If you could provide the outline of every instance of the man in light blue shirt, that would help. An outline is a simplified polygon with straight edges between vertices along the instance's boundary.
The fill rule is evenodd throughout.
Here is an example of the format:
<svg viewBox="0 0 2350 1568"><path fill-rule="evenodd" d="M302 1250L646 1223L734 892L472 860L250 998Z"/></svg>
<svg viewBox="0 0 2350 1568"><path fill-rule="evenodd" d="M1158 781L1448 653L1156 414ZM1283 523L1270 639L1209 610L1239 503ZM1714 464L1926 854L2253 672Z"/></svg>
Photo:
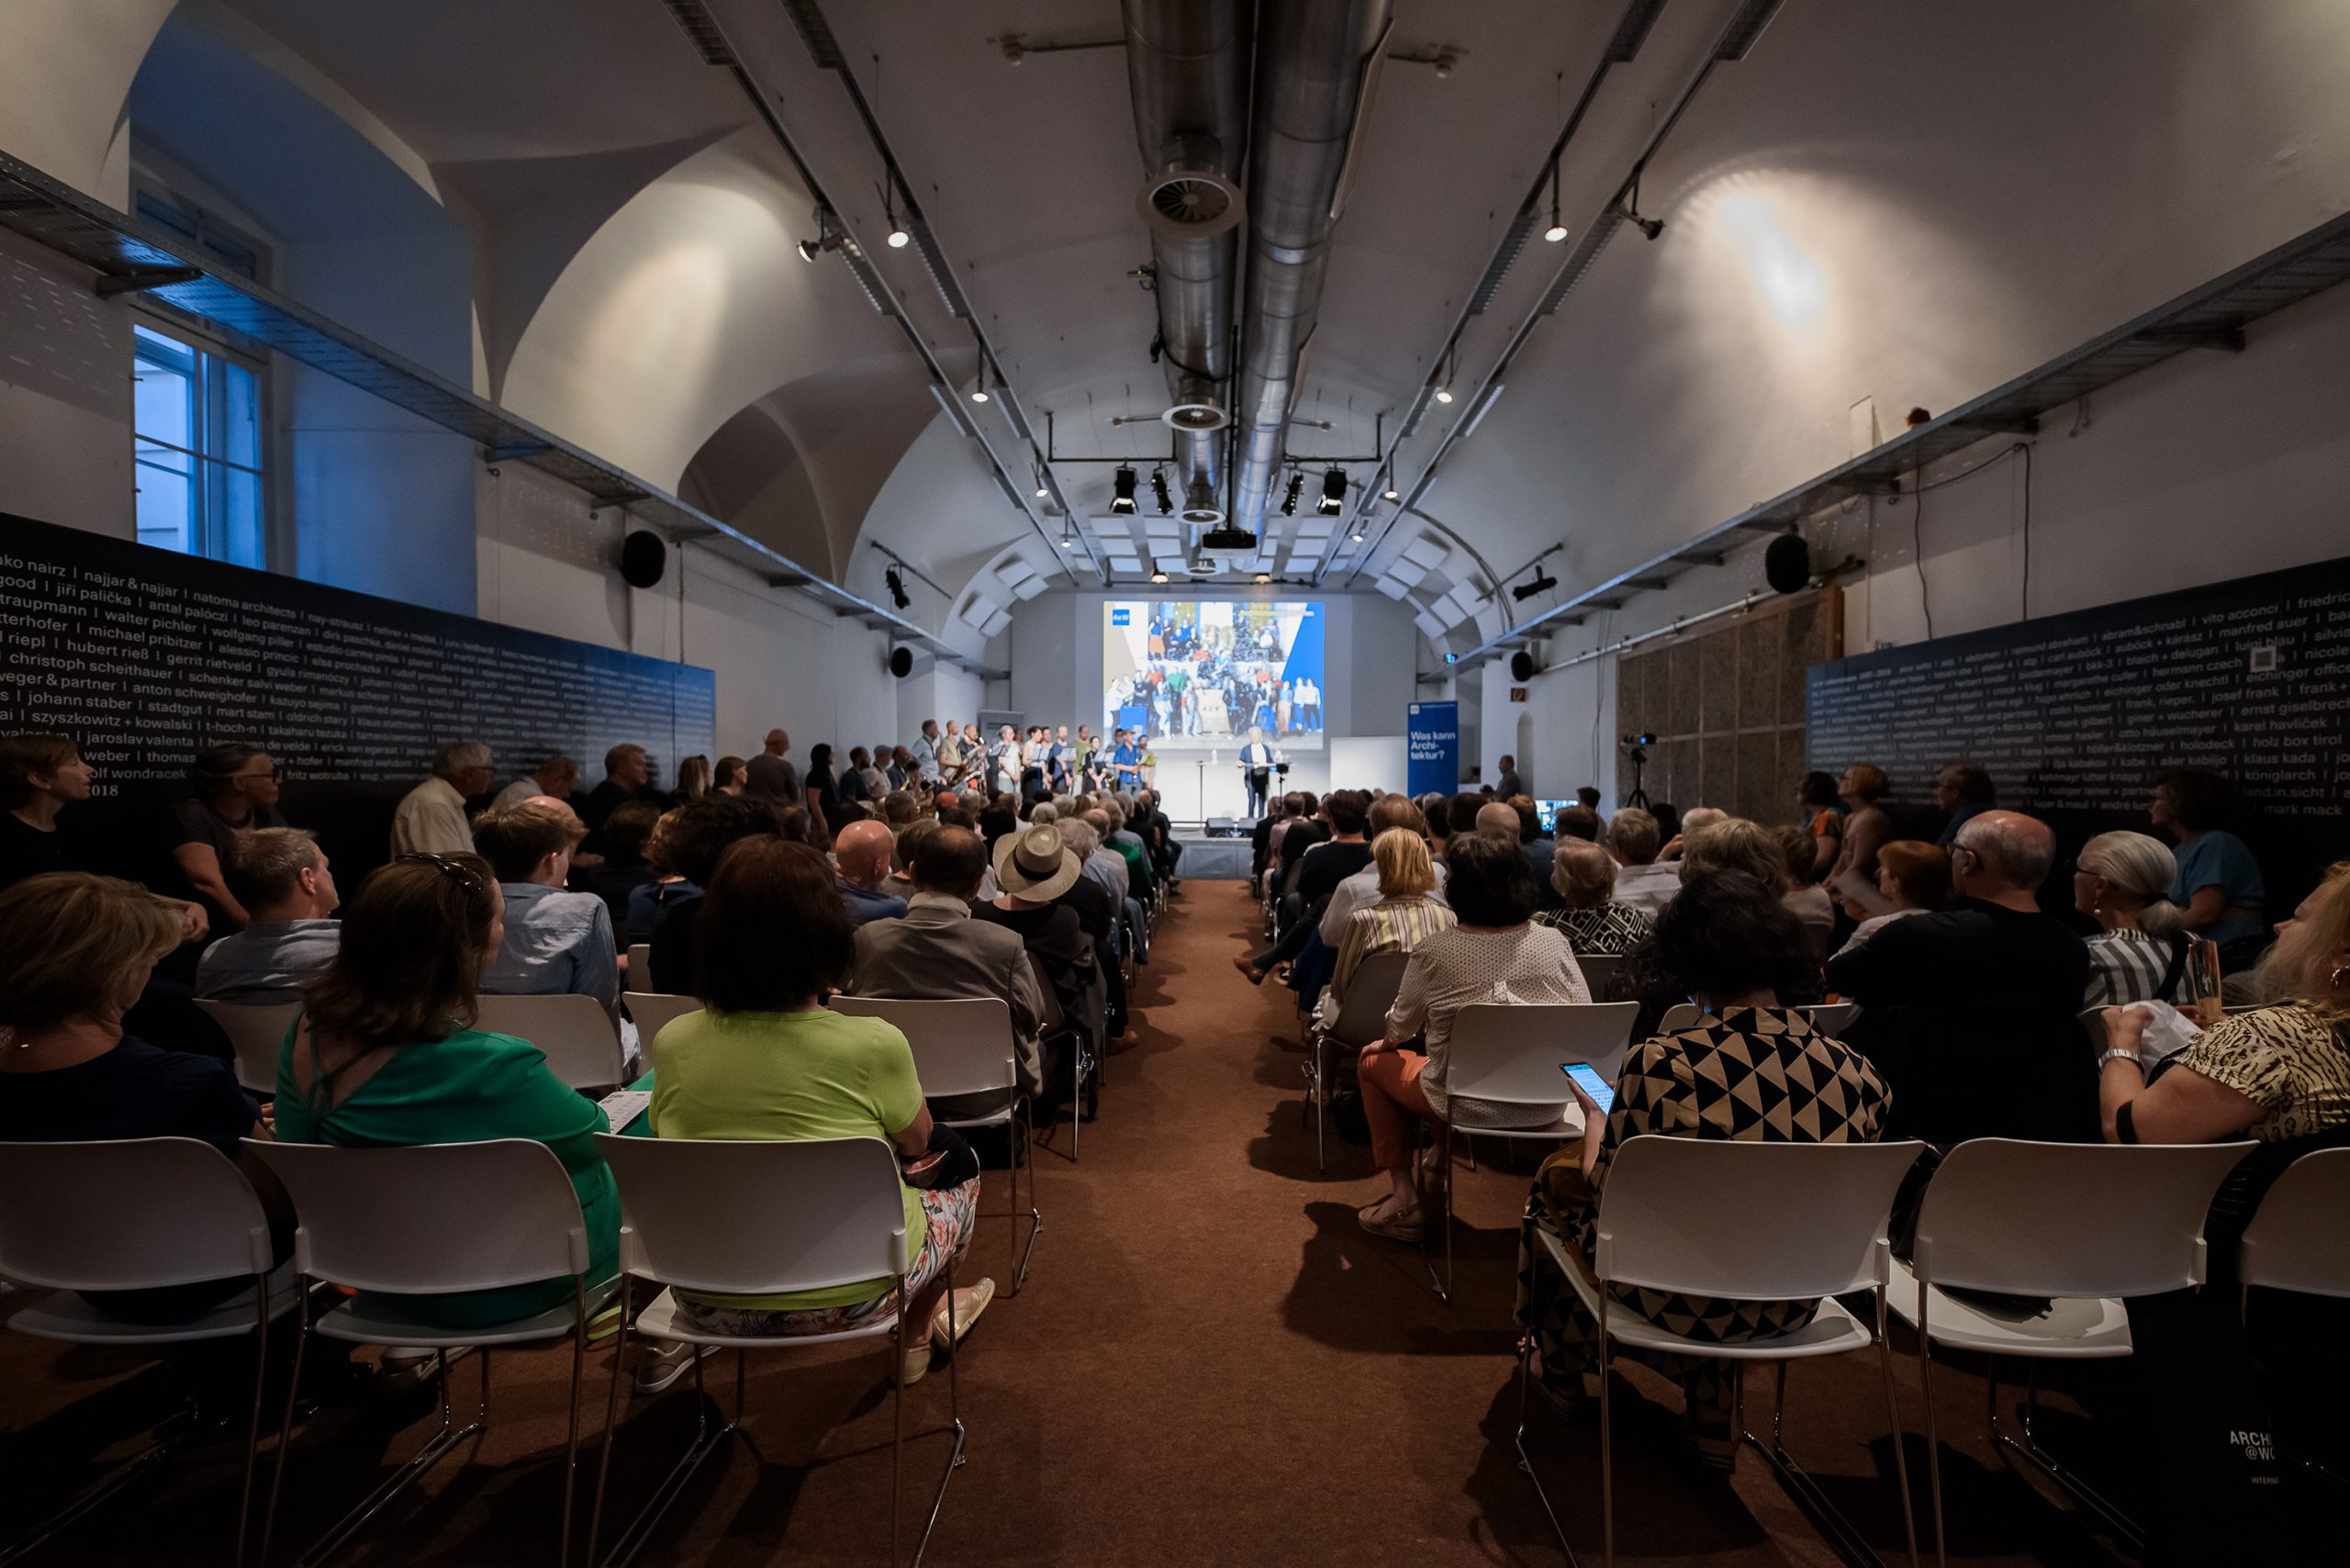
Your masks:
<svg viewBox="0 0 2350 1568"><path fill-rule="evenodd" d="M494 995L580 994L594 997L618 1023L618 964L609 908L599 895L565 891L573 852L584 832L577 819L554 804L529 803L484 814L474 823L475 845L498 876L505 901L504 933L499 951L483 969L479 990Z"/></svg>
<svg viewBox="0 0 2350 1568"><path fill-rule="evenodd" d="M224 873L229 890L250 916L245 929L210 944L199 960L195 983L196 997L236 1003L260 1005L298 1002L307 987L323 975L339 952L340 925L330 917L340 902L325 855L308 832L290 828L264 828L241 834L233 859Z"/></svg>
<svg viewBox="0 0 2350 1568"><path fill-rule="evenodd" d="M1117 745L1112 756L1114 788L1120 790L1131 791L1140 787L1140 765L1144 755L1141 747L1136 745L1129 731L1121 729L1116 732Z"/></svg>

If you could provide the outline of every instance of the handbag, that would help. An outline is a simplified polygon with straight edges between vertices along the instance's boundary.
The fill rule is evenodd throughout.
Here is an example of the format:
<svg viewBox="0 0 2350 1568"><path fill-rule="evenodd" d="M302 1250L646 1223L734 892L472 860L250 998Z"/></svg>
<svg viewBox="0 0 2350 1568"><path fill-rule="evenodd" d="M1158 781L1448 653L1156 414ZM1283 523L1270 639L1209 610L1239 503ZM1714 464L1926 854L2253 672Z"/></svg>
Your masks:
<svg viewBox="0 0 2350 1568"><path fill-rule="evenodd" d="M910 1162L904 1179L917 1188L934 1191L949 1189L980 1177L980 1167L977 1156L957 1129L934 1120L930 1140L923 1155Z"/></svg>

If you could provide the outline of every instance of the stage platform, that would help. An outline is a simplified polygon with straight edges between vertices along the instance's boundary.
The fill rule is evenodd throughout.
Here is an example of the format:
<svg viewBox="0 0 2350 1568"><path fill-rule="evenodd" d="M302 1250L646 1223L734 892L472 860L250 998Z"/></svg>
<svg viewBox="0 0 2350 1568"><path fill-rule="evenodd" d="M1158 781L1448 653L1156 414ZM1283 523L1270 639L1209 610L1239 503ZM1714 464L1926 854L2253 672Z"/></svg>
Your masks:
<svg viewBox="0 0 2350 1568"><path fill-rule="evenodd" d="M1181 879L1248 879L1253 847L1250 838L1209 838L1197 828L1179 828L1174 836L1182 852L1176 872Z"/></svg>

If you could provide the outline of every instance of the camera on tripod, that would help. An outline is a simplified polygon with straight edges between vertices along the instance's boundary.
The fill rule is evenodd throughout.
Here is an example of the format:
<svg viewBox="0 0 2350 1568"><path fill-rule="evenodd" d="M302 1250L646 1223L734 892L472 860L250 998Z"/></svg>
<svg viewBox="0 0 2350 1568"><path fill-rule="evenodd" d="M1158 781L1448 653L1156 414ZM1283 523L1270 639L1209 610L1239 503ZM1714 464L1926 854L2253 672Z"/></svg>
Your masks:
<svg viewBox="0 0 2350 1568"><path fill-rule="evenodd" d="M1623 735L1622 745L1633 773L1632 787L1625 798L1624 804L1647 809L1650 801L1643 787L1643 771L1647 757L1647 747L1656 744L1656 736L1651 734Z"/></svg>
<svg viewBox="0 0 2350 1568"><path fill-rule="evenodd" d="M1622 737L1622 745L1628 753L1637 759L1644 760L1643 748L1656 744L1656 737L1653 734L1627 734Z"/></svg>

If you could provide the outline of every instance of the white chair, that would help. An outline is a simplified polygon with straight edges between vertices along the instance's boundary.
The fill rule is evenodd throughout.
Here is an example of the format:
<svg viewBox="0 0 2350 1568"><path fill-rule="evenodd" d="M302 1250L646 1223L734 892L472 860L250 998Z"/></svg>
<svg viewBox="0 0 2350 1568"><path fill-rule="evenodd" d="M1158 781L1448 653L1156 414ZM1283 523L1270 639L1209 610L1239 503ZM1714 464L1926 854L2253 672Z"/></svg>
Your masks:
<svg viewBox="0 0 2350 1568"><path fill-rule="evenodd" d="M1931 1379L1933 1346L2028 1360L2125 1358L2132 1349L2123 1299L2201 1285L2206 1271L2203 1223L2220 1182L2255 1145L2080 1145L1986 1138L1958 1143L1936 1170L1921 1201L1911 1261L1893 1267L1889 1305L1918 1331L1937 1561L1942 1561L1944 1531ZM2042 1449L2033 1435L2037 1376L2029 1384L2020 1441L1999 1424L1997 1363L1989 1361L1991 1434L1997 1442L2024 1457L2100 1517L2143 1555L2145 1540L2138 1525ZM2025 1314L1953 1297L1953 1289L2053 1300L2048 1311Z"/></svg>
<svg viewBox="0 0 2350 1568"><path fill-rule="evenodd" d="M703 1332L686 1325L674 1291L731 1294L780 1294L887 1278L894 1282L902 1309L905 1282L923 1243L906 1233L899 1162L891 1147L878 1139L733 1141L635 1138L602 1134L596 1139L618 1178L622 1204L622 1309L589 1535L588 1562L601 1568L625 1568L701 1463L741 1424L746 1350L797 1350L856 1339L887 1340L903 1357L906 1324L901 1309L851 1329L812 1336L734 1336ZM604 1560L596 1554L617 1426L632 1295L639 1280L656 1294L634 1322L633 1332L652 1339L733 1349L737 1351L734 1417L713 1429L698 1396L695 1439ZM912 1560L918 1566L965 1446L955 1367L959 1355L948 1357L953 1446ZM892 1450L890 1563L898 1563L906 1399L891 1361L897 1429ZM756 1226L736 1223L741 1213L762 1216ZM700 1355L693 1361L697 1395L701 1392ZM953 1288L952 1260L946 1260L947 1300Z"/></svg>
<svg viewBox="0 0 2350 1568"><path fill-rule="evenodd" d="M660 1030L676 1019L702 1010L702 1002L697 997L633 991L624 992L621 999L630 1016L636 1023L643 1068L657 1070L655 1041Z"/></svg>
<svg viewBox="0 0 2350 1568"><path fill-rule="evenodd" d="M1350 976L1337 1015L1326 1028L1318 1023L1310 1029L1304 1071L1315 1122L1317 1170L1326 1170L1325 1149L1327 1102L1330 1096L1330 1047L1354 1050L1383 1037L1386 1015L1393 1005L1409 961L1409 955L1396 951L1367 955Z"/></svg>
<svg viewBox="0 0 2350 1568"><path fill-rule="evenodd" d="M557 1568L568 1568L587 1324L618 1289L615 1281L591 1284L589 1241L575 1187L555 1154L537 1141L512 1139L398 1148L342 1148L249 1140L244 1145L271 1168L292 1195L297 1214L295 1268L305 1281L406 1295L440 1295L569 1279L569 1303L504 1322L454 1329L440 1327L364 1295L303 1321L286 1397L288 1429L304 1353L313 1334L350 1342L420 1347L439 1350L440 1428L420 1450L302 1555L305 1562L321 1562L455 1447L487 1428L491 1347L570 1338L574 1346ZM447 1351L471 1346L481 1361L478 1409L470 1425L455 1429L449 1399ZM267 1563L290 1443L281 1442L264 1518L262 1562Z"/></svg>
<svg viewBox="0 0 2350 1568"><path fill-rule="evenodd" d="M287 1029L302 1010L300 1002L256 1004L229 1002L199 998L196 1003L218 1025L230 1040L235 1055L235 1068L240 1085L252 1093L273 1097L276 1092L279 1067Z"/></svg>
<svg viewBox="0 0 2350 1568"><path fill-rule="evenodd" d="M1874 1144L1765 1143L1645 1135L1628 1139L1615 1151L1601 1193L1590 1277L1551 1230L1539 1231L1543 1248L1598 1324L1605 1562L1614 1562L1611 1401L1606 1370L1612 1345L1721 1360L1733 1366L1733 1426L1738 1440L1758 1449L1848 1557L1873 1564L1880 1559L1783 1447L1786 1362L1877 1347L1890 1419L1897 1483L1912 1564L1919 1552L1886 1326L1888 1213L1902 1179L1925 1146L1918 1142ZM1615 1287L1636 1287L1724 1301L1818 1301L1812 1322L1784 1335L1728 1343L1681 1336L1629 1313L1613 1299ZM1743 1363L1777 1362L1777 1394L1768 1444L1745 1428L1743 1417ZM1521 1348L1518 1455L1565 1549L1564 1532L1523 1444L1530 1352ZM1832 1298L1865 1288L1876 1297L1874 1333Z"/></svg>
<svg viewBox="0 0 2350 1568"><path fill-rule="evenodd" d="M1639 1006L1634 1002L1477 1004L1461 1007L1453 1020L1442 1091L1448 1100L1471 1099L1505 1104L1563 1108L1555 1118L1522 1127L1460 1127L1444 1116L1435 1118L1439 1127L1509 1141L1557 1142L1582 1137L1584 1123L1562 1069L1568 1063L1588 1063L1611 1085L1619 1074ZM1445 1265L1440 1282L1429 1263L1430 1282L1439 1299L1449 1304L1453 1279L1452 1204L1453 1166L1449 1148L1440 1162Z"/></svg>
<svg viewBox="0 0 2350 1568"><path fill-rule="evenodd" d="M2340 1299L2350 1298L2350 1249L2343 1242L2350 1233L2350 1148L2333 1148L2304 1155L2286 1169L2270 1186L2241 1238L2238 1264L2239 1282L2246 1291L2256 1286ZM2285 1460L2341 1483L2344 1479L2317 1462L2286 1453Z"/></svg>
<svg viewBox="0 0 2350 1568"><path fill-rule="evenodd" d="M1039 1030L1042 1040L1059 1039L1070 1054L1071 1067L1070 1137L1069 1160L1073 1164L1078 1160L1080 1127L1082 1118L1085 1082L1090 1077L1095 1081L1098 1104L1102 1058L1095 1053L1090 1032L1069 1021L1064 1012L1057 992L1030 955L1031 970L1042 1000L1043 1014Z"/></svg>
<svg viewBox="0 0 2350 1568"><path fill-rule="evenodd" d="M1576 953L1574 960L1584 980L1590 996L1595 1001L1610 1000L1615 981L1622 973L1628 960L1627 956Z"/></svg>
<svg viewBox="0 0 2350 1568"><path fill-rule="evenodd" d="M1683 1002L1669 1007L1661 1017L1657 1028L1657 1034L1668 1036L1701 1026L1707 1014L1694 1002Z"/></svg>
<svg viewBox="0 0 2350 1568"><path fill-rule="evenodd" d="M545 1055L550 1070L567 1085L581 1090L604 1090L626 1081L621 1041L611 1017L594 998L582 995L484 995L478 998L476 1027L483 1031L514 1036L533 1044Z"/></svg>
<svg viewBox="0 0 2350 1568"><path fill-rule="evenodd" d="M631 943L626 949L627 962L626 983L641 990L651 991L650 969L652 946L649 943Z"/></svg>
<svg viewBox="0 0 2350 1568"><path fill-rule="evenodd" d="M1003 1107L984 1115L945 1119L956 1128L1004 1127L1008 1142L1010 1201L1005 1216L1012 1248L1011 1294L1020 1290L1042 1226L1041 1213L1035 1205L1033 1164L1027 1247L1022 1250L1018 1231L1020 1167L1032 1158L1033 1104L1018 1084L1015 1041L1008 1004L998 998L908 1001L834 997L830 1009L843 1014L880 1018L901 1030L909 1042L924 1094L929 1097L1002 1094Z"/></svg>
<svg viewBox="0 0 2350 1568"><path fill-rule="evenodd" d="M269 1324L298 1305L291 1269L274 1271L268 1221L246 1177L211 1145L189 1137L0 1145L0 1273L17 1284L55 1293L21 1305L7 1318L8 1328L50 1340L98 1345L162 1345L253 1337L256 1371L238 1507L234 1563L244 1562L260 1428ZM249 1286L205 1313L168 1325L133 1323L105 1316L76 1293L162 1288L243 1276ZM185 1426L116 1468L0 1551L0 1561L14 1562L93 1510L189 1441Z"/></svg>

